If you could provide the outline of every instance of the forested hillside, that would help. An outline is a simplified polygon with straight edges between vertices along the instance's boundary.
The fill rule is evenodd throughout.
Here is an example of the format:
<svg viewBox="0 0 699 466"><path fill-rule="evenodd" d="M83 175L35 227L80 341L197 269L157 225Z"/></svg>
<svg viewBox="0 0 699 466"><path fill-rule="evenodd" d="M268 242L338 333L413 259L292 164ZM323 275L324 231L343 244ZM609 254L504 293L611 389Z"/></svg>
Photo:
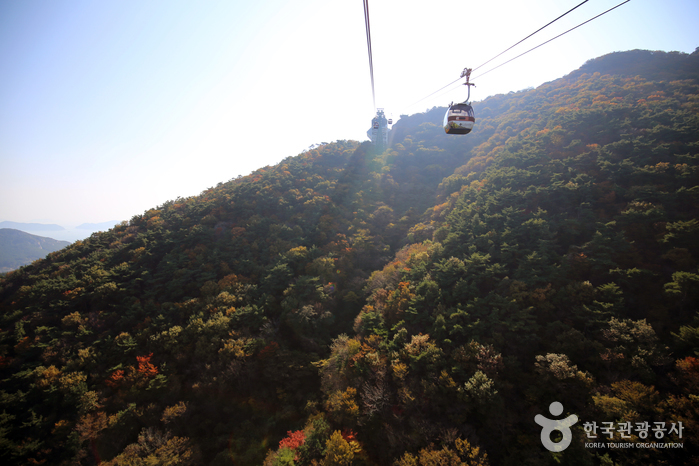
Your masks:
<svg viewBox="0 0 699 466"><path fill-rule="evenodd" d="M445 136L441 124L444 108L402 118L394 127L392 148L376 155L369 144L339 140L214 187L195 197L175 199L6 276L0 283L0 453L4 464L424 465L699 464L699 83L685 72L697 68L699 54L642 55L636 51L606 56L565 77L532 90L495 96L474 104L477 127L466 137ZM553 400L578 417L570 447L554 454L543 448L535 415L548 415ZM586 442L639 442L682 442L682 448L589 448ZM634 425L589 439L591 422ZM659 56L673 63L658 74L654 62ZM657 428L643 433L634 427L645 422ZM585 69L598 63L611 75Z"/></svg>

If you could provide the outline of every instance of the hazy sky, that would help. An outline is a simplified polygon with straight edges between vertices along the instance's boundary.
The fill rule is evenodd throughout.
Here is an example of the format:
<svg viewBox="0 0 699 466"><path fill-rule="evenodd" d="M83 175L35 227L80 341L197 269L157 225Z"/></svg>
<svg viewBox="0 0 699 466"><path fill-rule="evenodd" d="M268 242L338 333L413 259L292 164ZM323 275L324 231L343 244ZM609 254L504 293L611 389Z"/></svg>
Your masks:
<svg viewBox="0 0 699 466"><path fill-rule="evenodd" d="M343 139L365 140L373 113L362 4L360 0L177 1L173 0L24 0L0 2L0 220L37 221L66 225L127 219L172 198L196 195L207 188L301 152L312 144ZM373 0L370 9L377 105L395 118L465 98L464 86L411 105L457 78L464 67L475 68L583 0L518 0L479 2L464 0ZM568 74L589 59L615 51L638 49L691 52L699 45L699 3L695 0L633 0L608 14L478 79L481 73L623 1L590 0L575 11L476 72L472 100L535 86Z"/></svg>

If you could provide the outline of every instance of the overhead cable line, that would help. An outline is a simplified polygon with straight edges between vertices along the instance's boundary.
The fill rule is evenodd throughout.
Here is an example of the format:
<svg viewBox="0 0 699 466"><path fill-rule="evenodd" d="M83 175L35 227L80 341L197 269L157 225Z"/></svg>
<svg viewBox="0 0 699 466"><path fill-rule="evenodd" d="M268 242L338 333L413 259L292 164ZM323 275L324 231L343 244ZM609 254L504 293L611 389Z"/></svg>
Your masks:
<svg viewBox="0 0 699 466"><path fill-rule="evenodd" d="M461 77L460 77L455 80L437 90L417 101L405 107L405 109L409 108L423 101L446 88L452 85L461 79Z"/></svg>
<svg viewBox="0 0 699 466"><path fill-rule="evenodd" d="M590 0L584 0L584 1L548 23L518 42L511 46L507 49L472 70L476 70L510 50L527 39L531 37L556 21L579 7L585 3ZM462 78L460 77L455 80L432 93L407 107L408 108L426 99L459 81ZM365 12L367 12L366 7L365 8Z"/></svg>
<svg viewBox="0 0 699 466"><path fill-rule="evenodd" d="M594 17L543 43L505 62L498 66L478 75L475 79L482 76L491 71L547 43L593 20L626 3L631 0L627 0ZM513 48L542 30L576 9L588 1L589 0L585 0L563 14L548 23L502 52L475 68L473 70L480 68ZM457 82L461 79L461 75L460 77L423 98L405 108L409 108L443 90Z"/></svg>
<svg viewBox="0 0 699 466"><path fill-rule="evenodd" d="M590 22L632 0L625 0L625 1L615 6L580 24L538 45L497 66L477 76L477 78L482 76L512 61L542 46L572 31L585 24Z"/></svg>
<svg viewBox="0 0 699 466"><path fill-rule="evenodd" d="M472 72L484 66L488 63L492 61L505 53L534 35L555 22L581 6L589 0L585 0L579 4L558 17L547 24L543 26L523 39L519 41L502 52L472 70Z"/></svg>
<svg viewBox="0 0 699 466"><path fill-rule="evenodd" d="M363 0L364 8L365 23L367 43L368 51L371 82L373 103L374 111L376 111L375 94L374 80L372 51L371 40L370 26L369 15L368 0Z"/></svg>

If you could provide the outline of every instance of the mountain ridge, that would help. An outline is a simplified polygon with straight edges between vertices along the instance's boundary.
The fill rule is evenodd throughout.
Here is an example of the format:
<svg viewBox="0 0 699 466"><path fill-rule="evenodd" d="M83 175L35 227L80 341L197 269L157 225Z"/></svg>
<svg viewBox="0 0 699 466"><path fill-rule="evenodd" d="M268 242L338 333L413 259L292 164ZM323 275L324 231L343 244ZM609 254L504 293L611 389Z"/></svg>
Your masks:
<svg viewBox="0 0 699 466"><path fill-rule="evenodd" d="M19 230L7 228L0 228L0 272L8 272L30 263L36 260L44 258L49 253L54 252L68 246L71 242L57 240L50 238L30 234Z"/></svg>
<svg viewBox="0 0 699 466"><path fill-rule="evenodd" d="M66 229L60 225L54 224L32 223L27 223L8 221L2 221L0 224L0 228L8 228L17 230L46 231L60 231Z"/></svg>
<svg viewBox="0 0 699 466"><path fill-rule="evenodd" d="M641 50L637 49L624 52L614 52L587 61L582 67L566 76L574 79L585 73L595 73L625 76L641 76L647 80L656 81L679 80L688 79L699 83L699 47L690 54L679 52L668 52Z"/></svg>

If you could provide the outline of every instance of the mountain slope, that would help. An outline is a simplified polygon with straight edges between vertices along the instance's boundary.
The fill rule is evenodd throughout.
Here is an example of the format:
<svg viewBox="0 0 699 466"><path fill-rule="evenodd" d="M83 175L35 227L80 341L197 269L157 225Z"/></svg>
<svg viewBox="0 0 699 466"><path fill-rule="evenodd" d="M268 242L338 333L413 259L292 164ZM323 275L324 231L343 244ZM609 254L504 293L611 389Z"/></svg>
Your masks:
<svg viewBox="0 0 699 466"><path fill-rule="evenodd" d="M692 80L653 81L638 77L581 73L527 91L491 97L476 105L477 125L469 137L446 137L440 124L444 109L403 117L395 126L393 146L383 154L372 154L369 144L344 141L328 144L188 198L174 200L8 275L0 283L1 453L7 463L126 464L149 461L176 464L532 464L612 464L685 464L697 455L699 407L694 398L699 371L698 283L699 87ZM684 449L591 450L585 447L584 422L683 422ZM539 442L540 428L532 420L555 400L580 418L569 450L550 454Z"/></svg>
<svg viewBox="0 0 699 466"><path fill-rule="evenodd" d="M28 264L35 260L45 257L48 253L56 251L69 245L70 243L66 241L61 241L29 234L18 230L7 228L0 228L0 272L7 272L19 268L20 266Z"/></svg>
<svg viewBox="0 0 699 466"><path fill-rule="evenodd" d="M349 391L363 403L381 393L382 404L364 404L352 420L361 429L367 450L391 451L394 458L420 439L453 429L484 447L496 464L546 464L554 460L535 442L540 428L531 420L554 400L586 422L663 422L696 426L696 408L691 394L697 343L696 310L699 303L699 275L696 268L699 239L699 127L698 86L686 82L654 83L635 78L583 74L574 84L555 82L508 99L515 111L496 116L498 128L488 140L473 149L474 156L448 180L453 194L413 231L416 237L427 230L434 243L413 244L367 283L371 294L354 326L359 336L338 342L323 367L328 400ZM684 450L675 454L645 450L610 455L626 464L681 463L697 451L696 436L689 441L685 432ZM596 465L594 454L583 446L586 436L580 425L571 448L557 457L562 461ZM328 417L339 416L341 410L331 405L326 407Z"/></svg>

